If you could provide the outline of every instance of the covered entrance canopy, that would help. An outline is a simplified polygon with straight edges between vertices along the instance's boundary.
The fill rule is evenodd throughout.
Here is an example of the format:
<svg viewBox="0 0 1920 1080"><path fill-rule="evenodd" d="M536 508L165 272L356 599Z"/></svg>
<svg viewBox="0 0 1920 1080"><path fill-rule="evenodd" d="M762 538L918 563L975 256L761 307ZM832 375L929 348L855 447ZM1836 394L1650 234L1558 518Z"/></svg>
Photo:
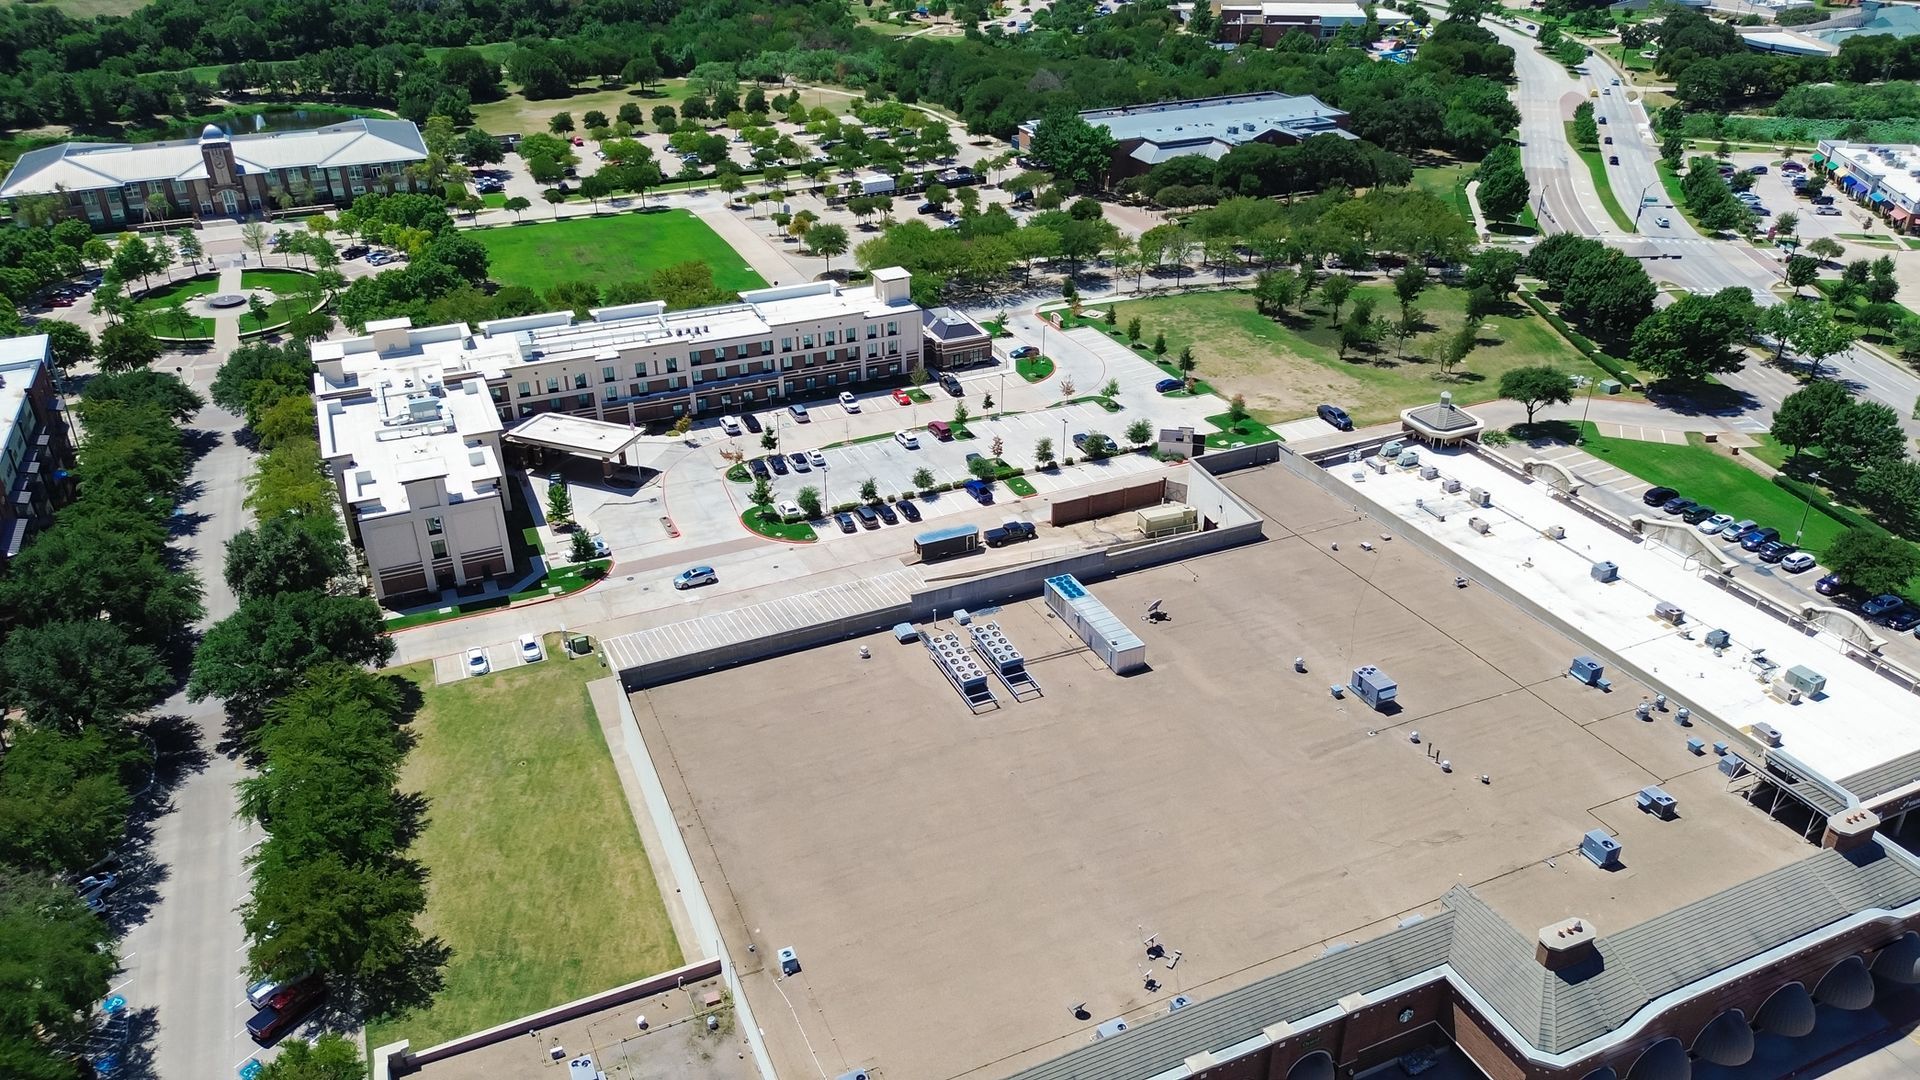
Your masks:
<svg viewBox="0 0 1920 1080"><path fill-rule="evenodd" d="M600 462L610 468L623 466L656 472L667 451L680 443L671 437L649 436L638 428L560 413L542 413L525 419L502 434L505 442L552 452L560 452Z"/></svg>

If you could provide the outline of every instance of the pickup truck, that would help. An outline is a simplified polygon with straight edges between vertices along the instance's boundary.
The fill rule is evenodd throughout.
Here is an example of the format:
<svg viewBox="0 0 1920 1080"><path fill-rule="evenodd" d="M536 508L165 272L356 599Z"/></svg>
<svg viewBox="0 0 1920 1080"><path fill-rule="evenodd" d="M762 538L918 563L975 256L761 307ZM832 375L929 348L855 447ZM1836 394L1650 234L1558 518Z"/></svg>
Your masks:
<svg viewBox="0 0 1920 1080"><path fill-rule="evenodd" d="M998 527L987 530L984 534L984 540L989 547L998 547L1017 542L1033 539L1037 532L1035 526L1028 522L1016 520L1008 520Z"/></svg>

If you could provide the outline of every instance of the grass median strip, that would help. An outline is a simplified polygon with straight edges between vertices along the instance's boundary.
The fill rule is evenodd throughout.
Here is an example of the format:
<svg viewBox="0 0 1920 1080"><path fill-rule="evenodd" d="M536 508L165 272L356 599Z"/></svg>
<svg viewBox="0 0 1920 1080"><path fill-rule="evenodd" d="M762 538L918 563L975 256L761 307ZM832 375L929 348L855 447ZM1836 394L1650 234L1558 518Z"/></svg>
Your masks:
<svg viewBox="0 0 1920 1080"><path fill-rule="evenodd" d="M743 525L756 534L770 538L791 542L810 543L817 540L817 534L808 522L787 522L769 507L755 506L745 511L741 517Z"/></svg>
<svg viewBox="0 0 1920 1080"><path fill-rule="evenodd" d="M1576 152L1586 164L1592 176L1600 200L1617 227L1628 234L1636 231L1632 220L1625 212L1613 193L1607 173L1607 165L1600 148L1578 146L1573 134L1573 124L1569 121L1566 125L1568 142L1575 147Z"/></svg>

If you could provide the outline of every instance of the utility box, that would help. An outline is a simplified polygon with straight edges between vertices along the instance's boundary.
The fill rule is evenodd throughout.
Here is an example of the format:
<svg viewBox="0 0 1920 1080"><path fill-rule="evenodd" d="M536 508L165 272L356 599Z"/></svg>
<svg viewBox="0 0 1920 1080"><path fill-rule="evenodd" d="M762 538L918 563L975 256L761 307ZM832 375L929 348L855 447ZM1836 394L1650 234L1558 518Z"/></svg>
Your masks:
<svg viewBox="0 0 1920 1080"><path fill-rule="evenodd" d="M1676 626L1684 622L1684 610L1677 605L1666 601L1660 601L1655 604L1654 613L1656 618Z"/></svg>
<svg viewBox="0 0 1920 1080"><path fill-rule="evenodd" d="M1376 666L1366 665L1354 669L1349 686L1359 697L1376 710L1382 709L1397 697L1397 684Z"/></svg>
<svg viewBox="0 0 1920 1080"><path fill-rule="evenodd" d="M1730 645L1730 632L1724 629L1715 629L1706 634L1705 641L1708 647L1715 649L1727 649Z"/></svg>
<svg viewBox="0 0 1920 1080"><path fill-rule="evenodd" d="M1623 386L1620 381L1613 379L1606 379L1601 381L1598 385L1600 392L1609 395L1617 395L1622 392Z"/></svg>
<svg viewBox="0 0 1920 1080"><path fill-rule="evenodd" d="M588 635L582 634L571 634L566 636L564 644L568 653L574 656L585 656L591 653L592 649Z"/></svg>
<svg viewBox="0 0 1920 1080"><path fill-rule="evenodd" d="M1093 1037L1095 1041L1114 1037L1126 1031L1129 1026L1125 1018L1113 1018L1097 1026Z"/></svg>
<svg viewBox="0 0 1920 1080"><path fill-rule="evenodd" d="M1389 459L1397 459L1407 444L1403 440L1396 439L1389 441L1382 446L1378 453L1378 457Z"/></svg>
<svg viewBox="0 0 1920 1080"><path fill-rule="evenodd" d="M1647 786L1640 790L1636 802L1640 809L1664 820L1670 820L1676 816L1677 806L1673 797L1658 786Z"/></svg>
<svg viewBox="0 0 1920 1080"><path fill-rule="evenodd" d="M1689 737L1686 741L1687 750L1697 756L1704 756L1706 752L1706 746L1705 741L1697 737Z"/></svg>
<svg viewBox="0 0 1920 1080"><path fill-rule="evenodd" d="M1605 665L1592 656L1584 655L1573 659L1569 671L1571 676L1584 684L1604 690L1610 690L1610 681L1604 678Z"/></svg>
<svg viewBox="0 0 1920 1080"><path fill-rule="evenodd" d="M1593 580L1603 583L1610 583L1618 580L1619 576L1618 567L1615 562L1603 560L1593 563L1590 568L1590 575Z"/></svg>
<svg viewBox="0 0 1920 1080"><path fill-rule="evenodd" d="M1826 680L1824 675L1803 665L1798 665L1789 669L1782 678L1790 686L1809 696L1816 695L1823 692Z"/></svg>
<svg viewBox="0 0 1920 1080"><path fill-rule="evenodd" d="M1595 829L1585 833L1580 846L1580 853L1602 869L1617 869L1620 865L1621 846L1618 841L1602 830Z"/></svg>
<svg viewBox="0 0 1920 1080"><path fill-rule="evenodd" d="M1469 490L1469 500L1474 506L1483 507L1491 507L1491 497L1490 492L1482 488L1476 487Z"/></svg>
<svg viewBox="0 0 1920 1080"><path fill-rule="evenodd" d="M1779 747L1782 742L1781 734L1769 724L1762 722L1757 722L1751 726L1751 734L1766 746L1771 747Z"/></svg>

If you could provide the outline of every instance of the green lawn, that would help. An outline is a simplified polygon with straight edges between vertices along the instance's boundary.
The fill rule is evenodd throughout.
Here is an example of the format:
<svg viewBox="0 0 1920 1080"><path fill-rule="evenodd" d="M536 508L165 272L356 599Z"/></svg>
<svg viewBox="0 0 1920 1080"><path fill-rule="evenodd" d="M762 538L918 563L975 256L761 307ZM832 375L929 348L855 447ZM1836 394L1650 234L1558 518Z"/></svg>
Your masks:
<svg viewBox="0 0 1920 1080"><path fill-rule="evenodd" d="M658 105L672 105L676 110L689 94L684 79L651 84L643 95L636 86L603 90L583 83L571 97L528 101L516 89L500 100L474 105L474 125L494 134L545 132L551 117L562 112L570 112L578 126L587 111L599 110L614 119L621 104L637 103L648 116L643 131L654 131L650 112Z"/></svg>
<svg viewBox="0 0 1920 1080"><path fill-rule="evenodd" d="M491 192L480 195L483 206L490 209L504 209L508 197L502 192Z"/></svg>
<svg viewBox="0 0 1920 1080"><path fill-rule="evenodd" d="M1414 169L1412 183L1414 187L1447 201L1449 205L1453 206L1463 219L1472 222L1472 217L1465 191L1466 186L1477 166L1464 164L1420 167Z"/></svg>
<svg viewBox="0 0 1920 1080"><path fill-rule="evenodd" d="M1037 489L1023 476L1010 476L1004 481L1010 492L1016 496L1027 497L1037 494Z"/></svg>
<svg viewBox="0 0 1920 1080"><path fill-rule="evenodd" d="M1706 448L1699 433L1689 433L1689 446L1600 437L1591 424L1585 424L1585 450L1655 485L1672 487L1737 519L1751 518L1781 531L1784 540L1792 542L1805 512L1806 528L1800 546L1817 554L1845 530L1845 525L1816 508L1807 514L1807 503L1753 470Z"/></svg>
<svg viewBox="0 0 1920 1080"><path fill-rule="evenodd" d="M213 323L211 319L196 316L179 323L162 318L162 312L175 302L185 303L195 298L213 294L218 288L217 274L178 282L170 286L161 287L135 301L134 308L149 316L153 331L160 336L178 338L211 338L213 334Z"/></svg>
<svg viewBox="0 0 1920 1080"><path fill-rule="evenodd" d="M453 949L444 987L430 1007L369 1027L370 1046L405 1037L420 1048L680 964L682 956L584 686L606 672L594 659L563 660L556 633L544 638L549 659L535 665L514 664L488 676L435 686L429 662L396 669L418 686L424 701L410 728L419 740L406 761L399 787L428 798L427 825L410 852L428 869L428 904L421 928Z"/></svg>
<svg viewBox="0 0 1920 1080"><path fill-rule="evenodd" d="M742 514L742 524L756 534L785 541L810 543L818 539L812 526L805 521L789 523L780 518L771 508L756 506L750 508Z"/></svg>
<svg viewBox="0 0 1920 1080"><path fill-rule="evenodd" d="M1251 417L1235 422L1230 413L1223 412L1204 419L1219 430L1206 436L1206 445L1216 449L1229 448L1238 444L1250 445L1281 440L1279 434Z"/></svg>
<svg viewBox="0 0 1920 1080"><path fill-rule="evenodd" d="M486 245L491 259L489 276L503 285L522 285L543 293L561 280L584 279L607 283L633 279L681 262L696 261L710 265L716 286L733 291L764 287L766 282L703 222L686 210L672 210L530 223L526 225L479 230L469 233Z"/></svg>
<svg viewBox="0 0 1920 1080"><path fill-rule="evenodd" d="M313 280L311 276L286 270L270 269L243 270L241 277L241 288L246 289L265 288L283 296L291 295L308 286Z"/></svg>
<svg viewBox="0 0 1920 1080"><path fill-rule="evenodd" d="M1029 383L1042 381L1053 374L1055 366L1053 359L1043 356L1031 356L1016 361L1016 372Z"/></svg>
<svg viewBox="0 0 1920 1080"><path fill-rule="evenodd" d="M1578 146L1575 150L1588 167L1603 205L1618 228L1626 232L1635 232L1633 219L1627 215L1612 191L1602 147ZM1573 125L1571 121L1566 123L1568 143L1576 143L1573 134Z"/></svg>
<svg viewBox="0 0 1920 1080"><path fill-rule="evenodd" d="M1341 360L1329 316L1316 291L1304 315L1297 307L1281 322L1258 314L1249 292L1234 290L1152 298L1120 304L1120 323L1139 316L1147 341L1160 331L1167 335L1169 361L1191 344L1198 365L1195 375L1223 398L1243 393L1254 419L1267 424L1311 414L1319 402L1339 402L1363 425L1391 419L1403 408L1436 400L1441 390L1451 391L1464 402L1494 398L1500 374L1512 367L1546 363L1579 374L1604 378L1604 374L1527 308L1514 302L1482 324L1477 347L1452 375L1442 375L1433 359L1441 340L1464 323L1464 290L1435 286L1424 291L1414 305L1424 316L1424 330L1407 342L1404 359L1392 338ZM1390 285L1376 281L1354 290L1377 301L1377 319L1398 318L1398 306Z"/></svg>

